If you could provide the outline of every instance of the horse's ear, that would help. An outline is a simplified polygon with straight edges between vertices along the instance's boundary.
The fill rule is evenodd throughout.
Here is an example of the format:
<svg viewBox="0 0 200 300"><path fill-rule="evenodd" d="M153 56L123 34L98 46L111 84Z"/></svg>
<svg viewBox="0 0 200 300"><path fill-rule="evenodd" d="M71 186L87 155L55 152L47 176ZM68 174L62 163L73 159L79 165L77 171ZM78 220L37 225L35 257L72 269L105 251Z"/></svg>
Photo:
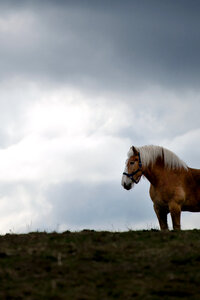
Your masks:
<svg viewBox="0 0 200 300"><path fill-rule="evenodd" d="M138 152L134 146L132 146L133 153L134 155L138 155L139 152Z"/></svg>

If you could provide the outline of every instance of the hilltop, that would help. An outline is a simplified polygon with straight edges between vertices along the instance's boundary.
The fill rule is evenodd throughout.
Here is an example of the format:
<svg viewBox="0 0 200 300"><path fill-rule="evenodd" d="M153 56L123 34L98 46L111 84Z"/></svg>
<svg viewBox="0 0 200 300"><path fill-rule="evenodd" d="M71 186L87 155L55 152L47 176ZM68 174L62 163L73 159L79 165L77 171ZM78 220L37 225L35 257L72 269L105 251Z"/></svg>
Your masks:
<svg viewBox="0 0 200 300"><path fill-rule="evenodd" d="M200 299L200 230L195 230L176 232L162 232L153 230L145 231L111 232L99 232L87 230L79 232L50 233L40 232L35 232L27 234L7 234L0 237L0 299L64 299L81 300L132 299Z"/></svg>

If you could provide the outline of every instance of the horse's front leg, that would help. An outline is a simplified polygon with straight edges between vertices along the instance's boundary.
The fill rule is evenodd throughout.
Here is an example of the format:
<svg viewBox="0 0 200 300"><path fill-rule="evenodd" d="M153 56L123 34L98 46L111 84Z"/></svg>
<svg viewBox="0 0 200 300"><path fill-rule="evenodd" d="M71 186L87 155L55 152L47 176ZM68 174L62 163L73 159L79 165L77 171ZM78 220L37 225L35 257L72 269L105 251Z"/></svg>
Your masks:
<svg viewBox="0 0 200 300"><path fill-rule="evenodd" d="M162 230L168 230L168 226L167 219L168 210L166 208L162 207L159 206L154 203L154 210L157 216L159 223L161 231Z"/></svg>
<svg viewBox="0 0 200 300"><path fill-rule="evenodd" d="M169 204L169 210L171 215L173 227L174 230L180 230L181 228L180 224L181 212L181 206L177 203L174 201Z"/></svg>

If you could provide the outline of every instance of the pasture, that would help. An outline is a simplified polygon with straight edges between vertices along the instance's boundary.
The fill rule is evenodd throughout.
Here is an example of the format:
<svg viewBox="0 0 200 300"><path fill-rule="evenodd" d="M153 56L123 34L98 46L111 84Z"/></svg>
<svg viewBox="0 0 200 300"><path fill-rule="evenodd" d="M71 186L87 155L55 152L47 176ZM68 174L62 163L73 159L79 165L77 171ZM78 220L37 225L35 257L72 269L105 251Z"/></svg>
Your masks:
<svg viewBox="0 0 200 300"><path fill-rule="evenodd" d="M0 299L66 299L81 300L132 299L199 299L200 295L199 283L200 279L200 230L162 232L154 230L119 232L99 232L87 230L79 232L50 233L40 232L25 234L7 234L0 237Z"/></svg>

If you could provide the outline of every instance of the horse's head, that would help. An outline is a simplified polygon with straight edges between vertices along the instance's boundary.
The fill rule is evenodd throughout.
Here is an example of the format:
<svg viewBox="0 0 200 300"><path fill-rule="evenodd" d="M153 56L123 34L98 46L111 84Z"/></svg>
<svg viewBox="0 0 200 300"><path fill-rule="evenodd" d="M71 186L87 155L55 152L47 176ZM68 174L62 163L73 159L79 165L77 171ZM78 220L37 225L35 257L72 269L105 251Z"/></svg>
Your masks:
<svg viewBox="0 0 200 300"><path fill-rule="evenodd" d="M133 146L132 146L128 154L128 158L126 162L125 170L122 177L122 181L121 183L124 188L128 190L130 190L134 185L135 182L136 184L139 182L142 175L142 165L139 151Z"/></svg>

